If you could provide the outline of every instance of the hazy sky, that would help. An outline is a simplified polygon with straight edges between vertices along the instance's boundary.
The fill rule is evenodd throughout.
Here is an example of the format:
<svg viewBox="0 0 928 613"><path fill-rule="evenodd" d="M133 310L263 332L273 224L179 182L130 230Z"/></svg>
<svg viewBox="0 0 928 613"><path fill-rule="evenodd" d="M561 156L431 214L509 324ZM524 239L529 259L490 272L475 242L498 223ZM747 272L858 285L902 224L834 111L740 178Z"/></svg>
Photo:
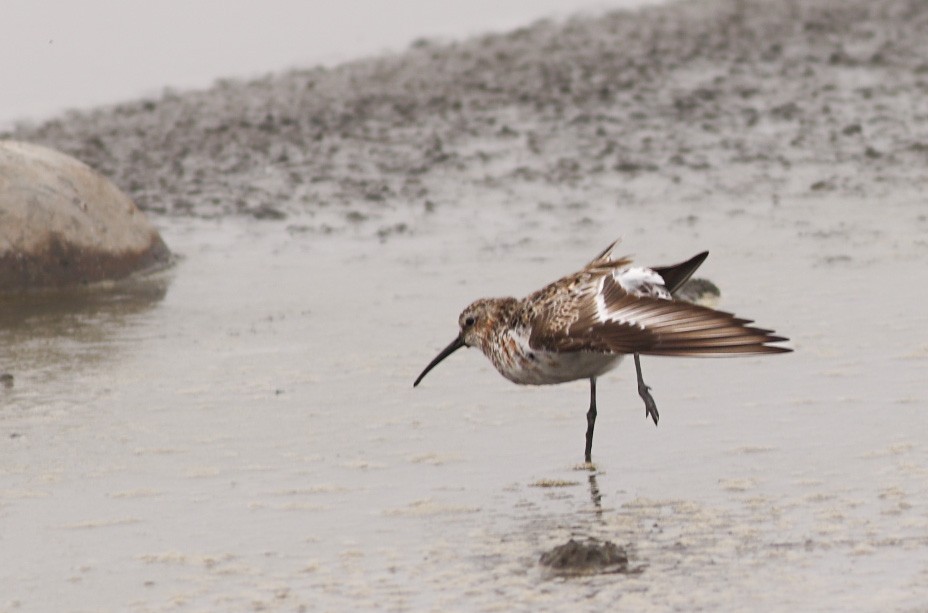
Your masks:
<svg viewBox="0 0 928 613"><path fill-rule="evenodd" d="M206 87L219 77L252 76L296 66L327 64L389 50L401 50L417 37L460 38L487 31L501 31L527 24L542 17L562 17L578 12L601 12L610 8L639 6L656 0L160 0L3 0L0 27L0 125L21 118L40 119L69 108L90 106L159 93L166 86L182 88Z"/></svg>

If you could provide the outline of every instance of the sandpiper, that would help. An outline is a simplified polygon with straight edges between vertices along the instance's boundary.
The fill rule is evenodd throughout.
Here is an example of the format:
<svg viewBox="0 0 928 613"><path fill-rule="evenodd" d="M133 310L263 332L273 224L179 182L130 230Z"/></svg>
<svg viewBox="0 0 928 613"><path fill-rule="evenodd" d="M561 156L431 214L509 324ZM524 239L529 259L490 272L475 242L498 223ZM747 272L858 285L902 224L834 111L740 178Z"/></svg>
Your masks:
<svg viewBox="0 0 928 613"><path fill-rule="evenodd" d="M554 282L520 300L512 297L479 299L466 307L459 317L460 332L456 338L429 363L414 382L414 387L439 363L461 347L477 346L504 377L516 383L537 385L561 383L579 379L589 379L591 389L585 443L585 461L590 464L596 415L596 378L618 366L623 356L632 353L636 367L638 392L645 404L646 414L657 425L659 412L641 373L640 356L732 356L790 352L789 348L770 344L788 340L767 330L747 325L753 322L727 313L676 299L676 294L707 257L707 250L678 265L652 268L633 266L631 258L612 258L617 240L579 271Z"/></svg>

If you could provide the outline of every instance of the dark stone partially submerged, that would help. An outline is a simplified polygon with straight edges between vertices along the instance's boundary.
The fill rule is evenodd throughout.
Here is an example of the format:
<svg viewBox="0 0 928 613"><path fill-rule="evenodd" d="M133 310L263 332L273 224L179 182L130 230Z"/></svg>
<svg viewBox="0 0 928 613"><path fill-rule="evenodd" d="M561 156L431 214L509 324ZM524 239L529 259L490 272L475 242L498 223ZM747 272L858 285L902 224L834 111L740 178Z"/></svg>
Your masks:
<svg viewBox="0 0 928 613"><path fill-rule="evenodd" d="M552 573L559 575L580 575L606 573L638 573L640 569L629 569L629 562L627 554L624 549L607 540L603 542L590 538L585 543L570 539L566 544L560 545L541 555L540 564L549 568Z"/></svg>
<svg viewBox="0 0 928 613"><path fill-rule="evenodd" d="M0 141L0 292L67 287L122 279L138 272L162 268L170 262L171 254L158 233L132 201L106 178L76 159L44 147L16 141Z"/></svg>

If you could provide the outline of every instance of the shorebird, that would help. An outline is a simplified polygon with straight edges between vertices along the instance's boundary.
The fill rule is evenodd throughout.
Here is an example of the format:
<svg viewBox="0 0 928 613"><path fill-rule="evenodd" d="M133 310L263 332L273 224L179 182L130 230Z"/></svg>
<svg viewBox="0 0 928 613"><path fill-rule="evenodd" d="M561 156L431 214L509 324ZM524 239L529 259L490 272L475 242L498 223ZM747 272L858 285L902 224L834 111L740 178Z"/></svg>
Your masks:
<svg viewBox="0 0 928 613"><path fill-rule="evenodd" d="M640 355L671 356L732 356L783 353L792 349L771 344L789 340L769 330L748 326L753 321L677 299L677 293L708 256L707 250L684 262L672 266L650 267L635 266L629 257L613 258L617 240L579 271L558 280L520 300L512 297L479 299L466 307L459 317L459 335L430 362L414 382L415 388L437 364L462 347L478 347L506 379L519 384L544 385L583 379L590 380L590 404L586 416L585 461L590 464L596 415L596 379L617 366L625 355L633 355L637 377L638 392L645 404L645 415L657 425L659 417L657 406L642 376Z"/></svg>

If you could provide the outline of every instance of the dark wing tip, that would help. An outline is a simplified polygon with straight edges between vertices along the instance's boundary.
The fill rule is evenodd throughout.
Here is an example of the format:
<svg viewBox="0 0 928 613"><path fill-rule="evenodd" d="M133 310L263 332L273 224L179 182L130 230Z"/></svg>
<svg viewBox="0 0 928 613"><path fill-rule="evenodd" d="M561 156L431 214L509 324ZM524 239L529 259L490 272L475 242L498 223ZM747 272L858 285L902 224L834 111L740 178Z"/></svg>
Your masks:
<svg viewBox="0 0 928 613"><path fill-rule="evenodd" d="M661 276L668 291L674 293L684 285L701 265L709 255L709 251L704 251L685 261L671 266L653 267L651 268Z"/></svg>

